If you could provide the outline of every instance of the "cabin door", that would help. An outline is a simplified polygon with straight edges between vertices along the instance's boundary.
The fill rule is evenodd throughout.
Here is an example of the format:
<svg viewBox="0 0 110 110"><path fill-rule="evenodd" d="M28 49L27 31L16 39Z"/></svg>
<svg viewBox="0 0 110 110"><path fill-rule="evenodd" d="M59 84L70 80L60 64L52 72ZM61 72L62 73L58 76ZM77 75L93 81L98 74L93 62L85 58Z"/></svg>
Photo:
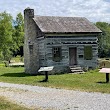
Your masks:
<svg viewBox="0 0 110 110"><path fill-rule="evenodd" d="M77 64L77 54L76 56L77 49L75 48L69 48L69 65L72 66Z"/></svg>

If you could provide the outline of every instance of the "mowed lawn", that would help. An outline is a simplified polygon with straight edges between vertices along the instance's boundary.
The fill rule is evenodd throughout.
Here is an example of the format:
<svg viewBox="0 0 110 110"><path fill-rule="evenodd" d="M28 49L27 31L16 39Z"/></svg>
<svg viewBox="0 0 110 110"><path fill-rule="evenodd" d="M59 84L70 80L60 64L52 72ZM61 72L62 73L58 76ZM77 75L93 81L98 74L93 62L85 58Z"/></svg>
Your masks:
<svg viewBox="0 0 110 110"><path fill-rule="evenodd" d="M110 83L105 83L106 79L105 78L105 74L101 73L98 72L98 70L90 71L86 73L82 74L70 74L54 75L49 75L49 81L47 82L39 82L43 80L45 76L44 75L32 76L24 73L24 68L22 67L0 67L0 82L4 82L15 83L22 84L35 85L49 87L61 88L68 89L77 90L95 92L110 93Z"/></svg>

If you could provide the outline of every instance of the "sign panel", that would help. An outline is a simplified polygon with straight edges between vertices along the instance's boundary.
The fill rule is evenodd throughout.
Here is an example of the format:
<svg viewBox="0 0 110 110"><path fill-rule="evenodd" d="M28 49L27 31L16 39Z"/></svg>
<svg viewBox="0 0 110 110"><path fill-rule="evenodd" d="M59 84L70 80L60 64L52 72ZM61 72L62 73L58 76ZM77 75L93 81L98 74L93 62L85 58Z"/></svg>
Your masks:
<svg viewBox="0 0 110 110"><path fill-rule="evenodd" d="M110 73L110 68L103 68L98 72L105 73Z"/></svg>
<svg viewBox="0 0 110 110"><path fill-rule="evenodd" d="M52 66L48 67L42 67L37 71L39 72L48 71L52 71L54 67L55 66Z"/></svg>

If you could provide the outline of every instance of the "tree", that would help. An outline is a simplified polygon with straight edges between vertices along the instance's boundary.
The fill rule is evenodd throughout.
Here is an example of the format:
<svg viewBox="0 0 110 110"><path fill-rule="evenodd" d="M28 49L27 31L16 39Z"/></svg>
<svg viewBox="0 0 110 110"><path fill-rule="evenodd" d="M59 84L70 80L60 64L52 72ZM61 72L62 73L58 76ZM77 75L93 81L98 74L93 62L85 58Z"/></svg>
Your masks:
<svg viewBox="0 0 110 110"><path fill-rule="evenodd" d="M21 13L19 13L16 18L15 22L14 23L14 27L13 40L13 44L15 45L14 48L15 46L14 52L15 57L17 54L21 54L19 55L23 56L23 50L24 36L24 21L23 17Z"/></svg>
<svg viewBox="0 0 110 110"><path fill-rule="evenodd" d="M110 24L105 22L97 22L96 25L102 32L102 35L98 37L99 49L98 47L99 53L99 57L110 57Z"/></svg>
<svg viewBox="0 0 110 110"><path fill-rule="evenodd" d="M1 55L3 59L9 61L11 57L12 53L12 51L11 51L13 47L12 40L13 31L12 22L12 16L9 14L5 12L1 13L0 14L0 57Z"/></svg>
<svg viewBox="0 0 110 110"><path fill-rule="evenodd" d="M6 12L2 12L4 13L0 13L0 58L4 60L9 61L11 60L13 54L20 52L22 52L19 54L23 55L23 49L24 33L24 22L23 17L21 13L18 14L14 23L13 24L13 19L11 15Z"/></svg>

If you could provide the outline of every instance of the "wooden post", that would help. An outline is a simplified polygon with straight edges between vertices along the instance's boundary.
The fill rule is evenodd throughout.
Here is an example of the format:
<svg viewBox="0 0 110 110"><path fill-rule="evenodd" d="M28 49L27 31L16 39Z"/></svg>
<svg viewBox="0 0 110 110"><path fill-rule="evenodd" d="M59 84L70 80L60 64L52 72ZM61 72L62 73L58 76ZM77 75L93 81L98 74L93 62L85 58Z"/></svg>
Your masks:
<svg viewBox="0 0 110 110"><path fill-rule="evenodd" d="M109 81L109 73L106 73L106 83L110 82Z"/></svg>

